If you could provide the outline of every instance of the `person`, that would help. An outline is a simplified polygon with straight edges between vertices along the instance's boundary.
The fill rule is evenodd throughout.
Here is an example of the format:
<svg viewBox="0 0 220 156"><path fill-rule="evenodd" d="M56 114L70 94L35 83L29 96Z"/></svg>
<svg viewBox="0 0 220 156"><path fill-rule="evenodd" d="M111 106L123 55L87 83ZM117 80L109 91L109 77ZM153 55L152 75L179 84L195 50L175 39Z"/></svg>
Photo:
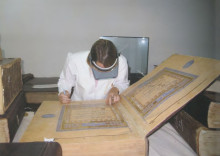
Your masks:
<svg viewBox="0 0 220 156"><path fill-rule="evenodd" d="M58 83L59 97L59 101L64 104L67 104L73 101L92 100L105 99L106 104L114 104L120 100L119 94L123 91L129 86L128 73L128 67L126 58L122 55L119 55L115 46L111 41L102 39L98 39L92 46L90 51L85 51L74 53L69 52L65 63L59 78ZM74 90L71 97L70 96L71 90L73 86Z"/></svg>

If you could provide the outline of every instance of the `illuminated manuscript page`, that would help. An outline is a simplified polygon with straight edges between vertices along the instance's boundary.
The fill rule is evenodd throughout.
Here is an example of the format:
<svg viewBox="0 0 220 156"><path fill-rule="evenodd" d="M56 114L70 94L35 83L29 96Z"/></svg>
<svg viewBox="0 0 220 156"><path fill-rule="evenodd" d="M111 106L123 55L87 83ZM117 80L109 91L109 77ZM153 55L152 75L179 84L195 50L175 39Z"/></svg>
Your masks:
<svg viewBox="0 0 220 156"><path fill-rule="evenodd" d="M136 122L143 126L146 131L146 134L149 135L154 131L164 122L165 122L179 110L187 104L190 100L201 92L220 75L220 61L212 59L191 56L177 55L173 55L165 61L150 73L136 83L129 87L126 91L122 93L121 97L122 97L121 103L125 106L130 113L134 114L133 116Z"/></svg>

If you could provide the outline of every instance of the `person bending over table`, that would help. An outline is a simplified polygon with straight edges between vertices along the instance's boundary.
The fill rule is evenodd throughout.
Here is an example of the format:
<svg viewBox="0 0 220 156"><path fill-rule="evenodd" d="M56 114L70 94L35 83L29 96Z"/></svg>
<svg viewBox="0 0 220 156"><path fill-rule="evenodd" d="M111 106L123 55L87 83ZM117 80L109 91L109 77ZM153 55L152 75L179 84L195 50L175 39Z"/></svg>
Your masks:
<svg viewBox="0 0 220 156"><path fill-rule="evenodd" d="M98 39L92 46L90 51L86 51L74 53L69 52L67 56L66 61L63 68L58 81L59 101L64 104L70 103L71 101L92 100L105 99L106 104L112 104L117 103L120 99L119 94L123 91L129 86L128 73L128 66L126 58L122 55L119 55L115 46L111 41L102 39ZM71 97L70 96L71 90L74 86L74 90Z"/></svg>

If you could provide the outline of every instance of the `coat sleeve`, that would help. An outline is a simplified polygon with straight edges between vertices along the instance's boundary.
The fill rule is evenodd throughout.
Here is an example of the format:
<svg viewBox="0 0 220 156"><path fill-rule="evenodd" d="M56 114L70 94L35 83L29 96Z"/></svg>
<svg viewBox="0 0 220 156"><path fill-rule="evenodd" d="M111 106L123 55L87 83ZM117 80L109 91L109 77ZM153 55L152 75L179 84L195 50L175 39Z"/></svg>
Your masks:
<svg viewBox="0 0 220 156"><path fill-rule="evenodd" d="M120 93L124 91L126 89L127 89L130 83L128 79L128 68L127 59L122 55L120 55L119 60L119 68L118 75L113 85L118 88Z"/></svg>
<svg viewBox="0 0 220 156"><path fill-rule="evenodd" d="M66 59L64 66L61 72L60 77L58 81L58 89L59 93L64 92L62 91L66 90L70 93L71 92L71 88L75 86L76 78L75 72L76 68L73 60L72 53L69 52Z"/></svg>

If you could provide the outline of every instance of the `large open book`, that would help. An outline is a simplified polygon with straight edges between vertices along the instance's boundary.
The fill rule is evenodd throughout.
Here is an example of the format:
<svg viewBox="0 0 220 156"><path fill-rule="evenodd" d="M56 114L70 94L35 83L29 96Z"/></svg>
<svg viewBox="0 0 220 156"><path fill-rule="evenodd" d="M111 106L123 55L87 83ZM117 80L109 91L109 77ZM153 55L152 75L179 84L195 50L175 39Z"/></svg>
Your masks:
<svg viewBox="0 0 220 156"><path fill-rule="evenodd" d="M104 101L75 101L68 105L63 105L56 101L46 101L40 106L27 130L21 140L23 142L38 141L42 141L46 138L51 138L60 143L62 147L64 156L69 155L132 155L147 155L148 146L146 137L152 133L185 105L194 97L202 91L220 75L220 61L212 59L191 56L177 55L172 55L150 73L136 83L132 85L122 93L120 102L112 106L105 105Z"/></svg>

